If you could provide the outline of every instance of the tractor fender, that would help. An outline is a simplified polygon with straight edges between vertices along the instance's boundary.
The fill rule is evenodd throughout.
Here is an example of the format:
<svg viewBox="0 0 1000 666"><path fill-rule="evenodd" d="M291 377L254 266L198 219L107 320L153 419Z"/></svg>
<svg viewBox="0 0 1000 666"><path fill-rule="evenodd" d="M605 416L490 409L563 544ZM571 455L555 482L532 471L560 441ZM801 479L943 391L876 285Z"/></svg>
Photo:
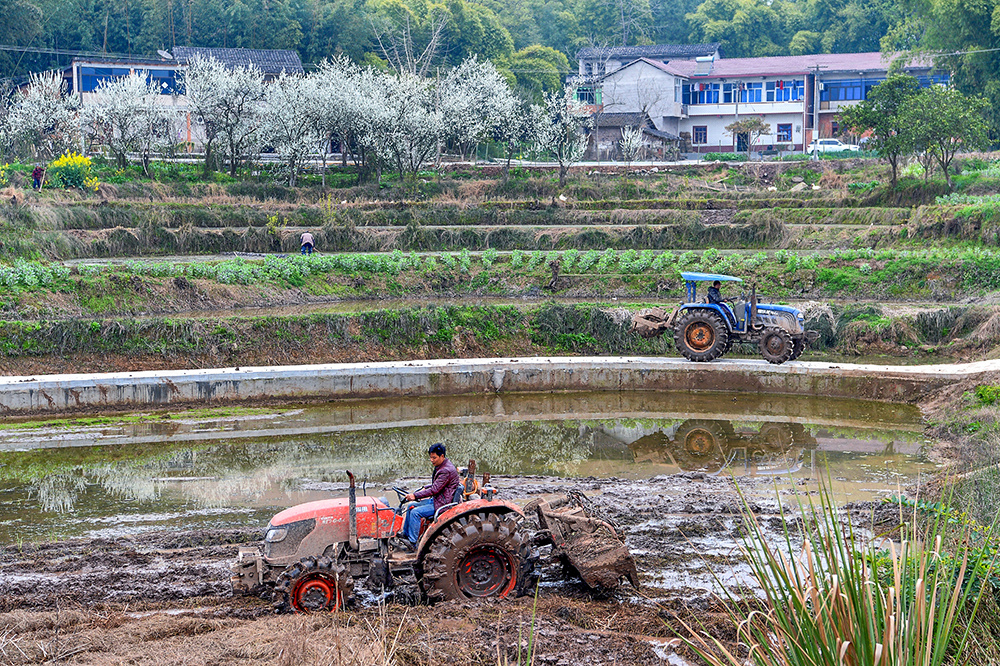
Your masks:
<svg viewBox="0 0 1000 666"><path fill-rule="evenodd" d="M690 304L681 306L675 313L672 323L683 313L698 310L709 310L717 313L724 321L728 330L732 332L734 315L731 311L717 304Z"/></svg>
<svg viewBox="0 0 1000 666"><path fill-rule="evenodd" d="M500 514L515 513L523 517L524 513L523 509L515 504L504 500L491 500L479 499L462 502L444 511L438 518L431 527L427 529L421 537L417 545L416 552L418 561L422 560L430 544L443 529L458 519L464 516L481 512Z"/></svg>

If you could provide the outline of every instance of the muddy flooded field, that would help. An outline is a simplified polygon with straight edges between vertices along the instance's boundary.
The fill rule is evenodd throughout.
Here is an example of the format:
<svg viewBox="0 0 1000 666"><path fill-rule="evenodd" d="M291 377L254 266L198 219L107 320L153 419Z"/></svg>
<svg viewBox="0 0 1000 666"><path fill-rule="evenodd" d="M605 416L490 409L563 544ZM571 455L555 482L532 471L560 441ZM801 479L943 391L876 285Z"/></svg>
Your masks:
<svg viewBox="0 0 1000 666"><path fill-rule="evenodd" d="M820 478L831 479L838 498L862 515L878 508L880 500L937 469L924 437L924 425L916 408L870 402L739 395L607 393L498 396L349 402L277 409L234 409L3 423L0 434L0 663L33 663L62 650L66 661L85 663L495 663L515 662L518 632L526 636L534 610L537 663L657 663L674 659L675 614L715 622L714 577L733 587L748 582L737 551L740 516L737 483L773 530L781 530L780 512L817 489ZM256 543L272 514L296 503L346 494L345 468L353 470L368 495L391 496L390 485L420 486L429 474L425 451L440 440L458 464L475 457L481 471L491 472L502 496L520 504L551 494L583 491L601 515L620 525L640 571L642 589L623 588L610 600L593 599L581 583L563 578L558 567L544 568L537 609L530 598L473 606L451 602L431 607L373 605L334 617L273 616L266 600L230 596L228 565L241 544ZM370 652L394 650L392 660ZM169 645L180 651L163 661Z"/></svg>

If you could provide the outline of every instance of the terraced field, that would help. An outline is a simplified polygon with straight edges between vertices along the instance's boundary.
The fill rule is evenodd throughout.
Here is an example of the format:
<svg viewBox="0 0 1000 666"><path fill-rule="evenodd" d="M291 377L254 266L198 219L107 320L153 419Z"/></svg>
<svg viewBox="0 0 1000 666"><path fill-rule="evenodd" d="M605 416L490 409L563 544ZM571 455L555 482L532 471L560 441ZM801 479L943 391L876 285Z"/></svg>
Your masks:
<svg viewBox="0 0 1000 666"><path fill-rule="evenodd" d="M290 189L268 183L205 184L140 182L105 186L86 196L60 191L37 194L8 189L12 202L0 211L0 345L6 372L73 366L78 354L115 355L115 365L190 367L259 352L260 361L302 357L310 347L320 354L315 360L496 353L672 353L670 344L641 342L628 333L629 313L646 305L674 301L682 295L681 270L701 270L741 275L771 300L803 303L823 337L811 354L883 354L930 361L944 355L973 358L988 354L1000 329L991 294L1000 288L1000 253L997 249L1000 209L991 196L1000 186L971 167L957 180L963 193L946 197L942 182L903 181L895 190L882 185L887 169L872 159L822 162L687 166L629 175L582 170L564 191L543 171L519 173L506 181L491 171L469 168L418 181L326 190L313 186ZM342 301L363 301L352 313L295 309ZM316 237L318 255L298 256L299 236L308 229ZM384 329L364 323L378 311ZM165 342L167 330L187 343ZM362 344L373 335L381 345Z"/></svg>

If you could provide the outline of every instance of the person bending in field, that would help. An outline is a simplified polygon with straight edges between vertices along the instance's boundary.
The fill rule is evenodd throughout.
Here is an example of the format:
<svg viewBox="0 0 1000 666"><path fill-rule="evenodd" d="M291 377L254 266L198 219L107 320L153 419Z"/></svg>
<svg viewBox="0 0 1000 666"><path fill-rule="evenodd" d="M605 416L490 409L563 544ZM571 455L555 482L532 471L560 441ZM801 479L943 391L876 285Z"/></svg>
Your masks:
<svg viewBox="0 0 1000 666"><path fill-rule="evenodd" d="M301 236L301 253L304 255L313 253L314 245L314 238L310 232L306 231Z"/></svg>
<svg viewBox="0 0 1000 666"><path fill-rule="evenodd" d="M405 501L420 501L408 510L402 534L404 538L394 538L392 544L395 548L407 551L414 551L419 537L421 518L431 519L439 508L451 503L459 484L459 476L456 468L452 462L446 458L446 447L441 443L435 443L429 448L428 455L434 469L431 484L405 496Z"/></svg>

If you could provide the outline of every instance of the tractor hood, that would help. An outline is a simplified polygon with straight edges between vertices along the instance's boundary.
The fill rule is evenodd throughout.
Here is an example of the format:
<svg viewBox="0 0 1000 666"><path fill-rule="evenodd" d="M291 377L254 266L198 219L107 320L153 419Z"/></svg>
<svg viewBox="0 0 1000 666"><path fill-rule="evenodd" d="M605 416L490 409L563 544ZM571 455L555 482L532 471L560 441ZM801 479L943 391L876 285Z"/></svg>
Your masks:
<svg viewBox="0 0 1000 666"><path fill-rule="evenodd" d="M800 310L794 307L772 304L759 303L757 307L760 310L768 310L786 312L796 316L800 314Z"/></svg>
<svg viewBox="0 0 1000 666"><path fill-rule="evenodd" d="M275 515L270 522L270 526L275 527L310 519L317 519L320 523L337 522L343 522L346 526L348 507L348 498L336 498L305 503L286 509ZM374 497L357 497L357 513L362 514L374 511L374 507L382 504Z"/></svg>

